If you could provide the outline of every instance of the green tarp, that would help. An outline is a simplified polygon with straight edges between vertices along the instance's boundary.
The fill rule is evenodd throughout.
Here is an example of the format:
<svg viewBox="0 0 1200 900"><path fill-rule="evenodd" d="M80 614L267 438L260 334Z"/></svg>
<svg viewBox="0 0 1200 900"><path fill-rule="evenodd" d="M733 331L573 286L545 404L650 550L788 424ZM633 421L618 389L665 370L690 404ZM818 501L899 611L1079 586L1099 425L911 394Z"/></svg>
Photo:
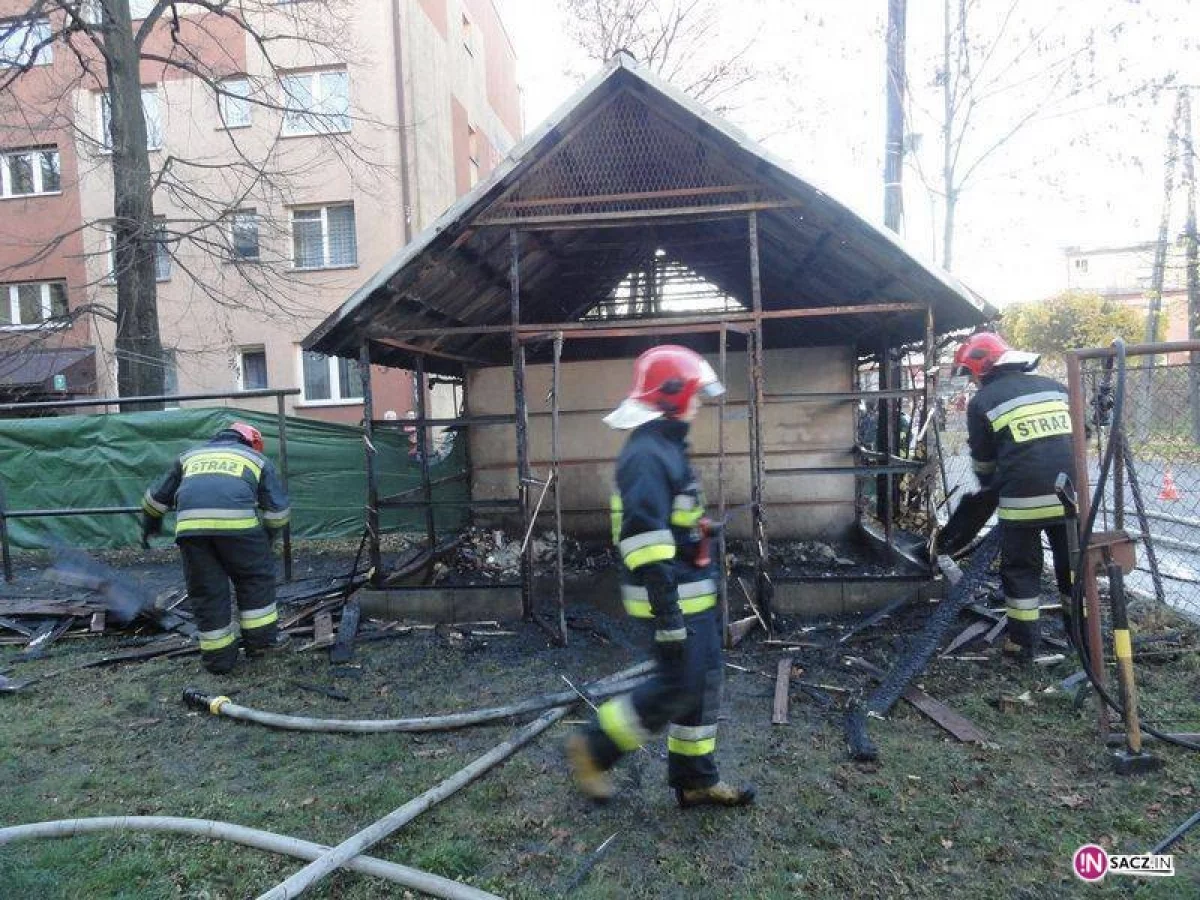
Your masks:
<svg viewBox="0 0 1200 900"><path fill-rule="evenodd" d="M6 511L139 506L145 488L168 468L177 454L206 440L235 419L247 422L262 430L268 455L279 465L279 432L277 416L227 408L189 408L156 412L0 420L0 478ZM359 428L289 417L286 422L293 537L330 538L358 536L363 530L366 483L363 434ZM140 516L133 514L7 519L12 546L19 549L45 549L53 540L91 549L136 545L140 539ZM378 431L374 437L381 497L421 485L419 463L409 458L409 437L398 430ZM383 510L380 523L384 530L425 530L423 509ZM465 437L441 460L430 464L434 480L465 470ZM466 520L466 507L440 507L437 516L438 530L459 528ZM434 488L436 499L464 499L467 483L463 479ZM167 518L168 535L173 527L173 517Z"/></svg>

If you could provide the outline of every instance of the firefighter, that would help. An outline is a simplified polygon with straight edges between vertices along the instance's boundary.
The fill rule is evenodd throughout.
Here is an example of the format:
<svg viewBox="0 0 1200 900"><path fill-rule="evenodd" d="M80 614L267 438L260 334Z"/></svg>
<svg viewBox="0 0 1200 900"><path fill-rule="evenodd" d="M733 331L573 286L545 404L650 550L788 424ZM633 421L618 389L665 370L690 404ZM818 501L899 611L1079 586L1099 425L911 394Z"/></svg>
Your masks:
<svg viewBox="0 0 1200 900"><path fill-rule="evenodd" d="M143 498L143 538L161 532L163 516L170 509L176 509L175 539L181 553L188 592L200 631L201 660L206 669L216 674L228 673L238 661L239 638L233 619L229 582L231 578L236 592L241 644L248 657L287 646L288 636L278 631L272 542L289 520L289 502L274 464L263 455L264 443L258 428L236 421L216 434L209 442L179 455L170 470L147 490Z"/></svg>
<svg viewBox="0 0 1200 900"><path fill-rule="evenodd" d="M972 336L955 351L953 375L967 374L978 389L967 406L968 437L973 466L982 489L996 492L1001 533L1001 580L1008 622L1004 653L1026 661L1033 659L1039 648L1041 633L1039 617L1043 563L1041 533L1048 535L1058 590L1063 602L1064 618L1069 616L1072 581L1064 509L1055 492L1056 477L1062 472L1075 480L1072 429L1066 388L1055 380L1031 373L1040 360L1039 355L1013 349L995 333L980 333Z"/></svg>
<svg viewBox="0 0 1200 900"><path fill-rule="evenodd" d="M724 390L710 365L690 349L665 344L644 352L634 363L634 386L625 401L604 420L611 428L632 431L615 466L617 489L612 498L612 534L621 559L622 600L629 615L644 622L660 666L653 678L633 691L601 704L590 725L570 735L566 751L576 784L584 794L598 801L607 800L615 792L609 771L623 755L636 749L667 726L668 781L681 807L704 805L745 806L754 799L754 788L733 786L719 779L715 757L718 707L723 673L715 572L706 544L703 493L689 462L686 438L703 396L719 396Z"/></svg>

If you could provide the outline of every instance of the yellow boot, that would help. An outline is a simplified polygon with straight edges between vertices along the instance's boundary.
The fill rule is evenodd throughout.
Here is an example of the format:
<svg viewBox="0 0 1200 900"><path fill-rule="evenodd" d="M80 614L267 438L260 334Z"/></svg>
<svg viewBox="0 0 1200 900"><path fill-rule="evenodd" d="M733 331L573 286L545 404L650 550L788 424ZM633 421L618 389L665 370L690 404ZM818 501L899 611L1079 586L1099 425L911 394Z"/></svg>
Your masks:
<svg viewBox="0 0 1200 900"><path fill-rule="evenodd" d="M595 801L602 802L609 800L615 792L612 780L608 772L601 767L593 755L585 733L581 731L575 731L568 738L566 744L566 754L575 784L582 793Z"/></svg>
<svg viewBox="0 0 1200 900"><path fill-rule="evenodd" d="M692 789L676 789L676 797L680 807L685 808L706 805L733 807L747 806L753 803L756 793L755 788L751 785L736 787L722 781L708 787Z"/></svg>

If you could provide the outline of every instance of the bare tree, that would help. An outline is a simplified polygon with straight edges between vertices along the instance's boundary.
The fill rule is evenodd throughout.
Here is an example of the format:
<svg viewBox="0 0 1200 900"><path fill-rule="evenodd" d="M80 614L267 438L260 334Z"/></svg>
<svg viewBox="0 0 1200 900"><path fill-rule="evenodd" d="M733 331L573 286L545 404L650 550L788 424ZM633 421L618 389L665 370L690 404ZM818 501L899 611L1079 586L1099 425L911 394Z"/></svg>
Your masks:
<svg viewBox="0 0 1200 900"><path fill-rule="evenodd" d="M56 132L70 134L78 149L81 174L89 164L94 175L111 168L112 214L101 221L84 221L80 227L92 234L98 227L108 234L108 243L92 241L90 255L111 260L89 287L115 281L115 306L98 301L74 306L68 316L94 315L114 322L118 393L122 396L163 394L164 356L160 331L156 265L165 256L189 279L193 301L291 316L306 309L283 249L247 260L237 252L237 211L247 204L276 210L292 196L297 179L312 178L317 167L357 159L379 178L384 173L350 137L348 95L324 101L288 82L288 69L343 64L353 50L330 24L348 15L350 0L331 0L287 5L261 0L32 0L18 17L0 23L0 44L10 58L0 60L0 128L27 129L32 137ZM141 85L147 71L157 73L164 90L191 91L188 103L207 102L225 109L252 109L273 112L274 130L224 128L222 149L190 153L186 146L155 154L157 121L148 121ZM279 140L297 126L322 138L320 150L306 153ZM56 65L54 81L38 70L42 54L69 53L72 65ZM34 250L17 268L43 261L59 251L65 235ZM80 108L93 94L99 98L99 113L93 125ZM286 225L265 217L261 224L270 234L287 235ZM156 216L156 202L170 213Z"/></svg>
<svg viewBox="0 0 1200 900"><path fill-rule="evenodd" d="M568 19L568 34L585 52L589 60L602 63L623 50L698 101L708 104L719 112L725 111L732 95L755 77L749 59L754 39L732 47L722 45L718 0L561 0Z"/></svg>
<svg viewBox="0 0 1200 900"><path fill-rule="evenodd" d="M910 117L935 122L939 135L937 164L916 154L910 156L921 182L940 200L942 211L941 264L949 270L953 264L959 202L965 192L974 186L993 164L1005 156L1015 140L1036 126L1106 104L1112 106L1157 90L1170 81L1169 72L1155 78L1138 77L1131 71L1122 42L1127 30L1126 8L1137 6L1128 0L1083 5L1051 4L1035 0L1008 0L1001 4L972 0L943 0L942 40L929 86L940 93L940 109L920 108L918 99ZM920 96L920 86L910 86L909 97Z"/></svg>

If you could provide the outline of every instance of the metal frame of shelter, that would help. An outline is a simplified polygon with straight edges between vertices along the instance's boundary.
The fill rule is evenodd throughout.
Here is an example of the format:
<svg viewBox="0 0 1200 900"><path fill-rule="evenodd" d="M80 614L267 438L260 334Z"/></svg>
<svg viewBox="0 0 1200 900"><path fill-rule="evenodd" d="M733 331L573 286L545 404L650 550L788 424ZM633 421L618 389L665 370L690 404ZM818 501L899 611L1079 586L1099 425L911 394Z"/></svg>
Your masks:
<svg viewBox="0 0 1200 900"><path fill-rule="evenodd" d="M443 503L516 513L524 535L520 568L523 612L566 643L560 483L560 373L564 360L620 358L666 335L718 355L721 379L727 376L730 334L745 342L748 390L749 502L757 599L770 623L766 479L833 474L854 475L858 510L863 478L878 478L877 512L891 544L897 478L923 467L898 453L896 424L900 399L922 394L927 419L935 380L926 376L920 389L902 387L893 355L903 347L922 349L927 373L935 370L936 334L981 324L996 312L947 275L913 260L899 244L793 173L710 112L620 55L507 157L492 174L396 256L305 340L305 349L414 370L423 386L429 373L462 378L465 416L432 418L419 389L415 419L389 423L375 419L368 378L364 398L368 494L366 508L371 564L380 579L379 510L397 506L424 507L430 552L438 545L433 509ZM769 469L762 414L768 403L856 403L862 399L879 404L880 439L874 451L858 448L855 465ZM430 427L480 428L499 425L515 426L517 495L508 499L434 500L427 452ZM879 391L766 393L764 351L822 343L852 346L879 359ZM413 427L419 436L422 486L392 497L380 497L371 445L372 432L385 427ZM530 462L526 367L531 357L550 363L550 470L546 481L534 480ZM540 514L553 515L557 544L555 621L550 625L534 614L531 532ZM471 415L465 387L472 367L512 366L513 415ZM717 515L727 516L725 398L718 414ZM913 423L923 441L927 422ZM541 511L549 490L553 506Z"/></svg>

